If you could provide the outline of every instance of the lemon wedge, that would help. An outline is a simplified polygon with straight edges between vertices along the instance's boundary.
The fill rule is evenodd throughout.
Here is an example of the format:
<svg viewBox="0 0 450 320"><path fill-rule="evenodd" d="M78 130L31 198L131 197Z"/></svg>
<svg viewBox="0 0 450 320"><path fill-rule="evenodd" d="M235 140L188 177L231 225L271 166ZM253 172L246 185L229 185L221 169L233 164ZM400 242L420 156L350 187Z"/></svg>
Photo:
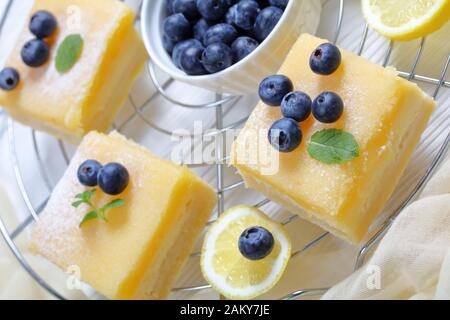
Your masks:
<svg viewBox="0 0 450 320"><path fill-rule="evenodd" d="M237 206L227 211L212 225L206 234L202 252L201 263L202 272L206 280L219 292L228 299L240 300L245 299L253 299L267 292L274 287L284 273L291 256L291 241L283 226L273 221L262 212L253 207L243 206ZM255 261L244 258L239 249L238 242L241 235L245 230L256 226L267 229L273 236L275 244L271 253L263 259Z"/></svg>
<svg viewBox="0 0 450 320"><path fill-rule="evenodd" d="M423 37L436 31L441 28L444 24L450 20L450 0L362 0L362 8L364 16L371 27L383 35L393 40L410 40Z"/></svg>

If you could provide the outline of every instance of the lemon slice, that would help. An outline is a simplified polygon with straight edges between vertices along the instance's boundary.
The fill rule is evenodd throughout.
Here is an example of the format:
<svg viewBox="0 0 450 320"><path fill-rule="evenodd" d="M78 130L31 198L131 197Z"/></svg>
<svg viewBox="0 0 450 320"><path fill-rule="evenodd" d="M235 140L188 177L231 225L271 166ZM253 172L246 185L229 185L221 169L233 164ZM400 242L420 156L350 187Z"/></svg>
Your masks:
<svg viewBox="0 0 450 320"><path fill-rule="evenodd" d="M371 27L383 35L394 40L410 40L422 37L432 33L442 27L446 22L450 20L450 0L362 0L362 7L364 16Z"/></svg>
<svg viewBox="0 0 450 320"><path fill-rule="evenodd" d="M262 212L253 207L243 206L238 206L227 211L211 226L206 235L201 258L201 266L204 277L215 289L228 299L253 299L269 291L279 281L287 266L291 255L291 244L288 234L281 225L273 221ZM264 228L272 233L275 243L273 250L266 258L256 261L249 260L242 255L238 246L238 241L242 233L247 229L255 226Z"/></svg>

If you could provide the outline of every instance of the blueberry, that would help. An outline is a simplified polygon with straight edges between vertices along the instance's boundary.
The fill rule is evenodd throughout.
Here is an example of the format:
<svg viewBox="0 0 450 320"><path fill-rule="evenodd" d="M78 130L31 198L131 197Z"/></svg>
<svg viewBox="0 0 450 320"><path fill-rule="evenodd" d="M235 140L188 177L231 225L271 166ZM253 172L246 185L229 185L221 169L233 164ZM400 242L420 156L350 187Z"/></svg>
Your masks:
<svg viewBox="0 0 450 320"><path fill-rule="evenodd" d="M208 46L204 51L202 55L202 63L206 70L210 73L216 73L221 71L229 67L233 64L233 57L231 48L226 45L222 43L215 43Z"/></svg>
<svg viewBox="0 0 450 320"><path fill-rule="evenodd" d="M230 7L234 5L238 2L240 1L238 0L225 0L226 3L228 7Z"/></svg>
<svg viewBox="0 0 450 320"><path fill-rule="evenodd" d="M53 14L47 11L38 11L32 16L30 21L29 28L30 32L36 36L37 38L42 39L49 37L54 33L57 27L57 23L56 19Z"/></svg>
<svg viewBox="0 0 450 320"><path fill-rule="evenodd" d="M313 72L322 75L330 75L336 71L339 67L342 59L340 49L334 45L330 43L326 43L321 45L316 49L315 49L310 58L310 66Z"/></svg>
<svg viewBox="0 0 450 320"><path fill-rule="evenodd" d="M102 168L102 166L98 161L94 160L87 160L80 165L78 170L77 175L79 181L82 185L90 187L94 187L98 185L98 177L99 173Z"/></svg>
<svg viewBox="0 0 450 320"><path fill-rule="evenodd" d="M170 54L172 53L174 48L176 44L176 42L175 42L170 39L165 35L163 35L163 45L165 50Z"/></svg>
<svg viewBox="0 0 450 320"><path fill-rule="evenodd" d="M295 120L288 118L284 118L275 122L270 129L268 135L269 141L274 148L279 151L285 153L291 152L295 150L301 144L303 137L302 132L298 124Z"/></svg>
<svg viewBox="0 0 450 320"><path fill-rule="evenodd" d="M20 81L20 75L18 71L16 69L12 68L4 68L0 73L0 88L6 91L11 91L15 89L19 83Z"/></svg>
<svg viewBox="0 0 450 320"><path fill-rule="evenodd" d="M166 4L166 10L168 14L168 15L172 15L174 13L173 10L173 1L175 0L165 0Z"/></svg>
<svg viewBox="0 0 450 320"><path fill-rule="evenodd" d="M204 36L203 43L205 46L209 46L209 45L217 42L221 42L227 45L231 45L234 40L238 37L238 33L234 27L228 24L224 23L220 23L215 25L208 29Z"/></svg>
<svg viewBox="0 0 450 320"><path fill-rule="evenodd" d="M243 59L255 50L259 45L257 41L252 38L244 36L245 37L240 37L236 39L233 43L231 48L233 53L234 61L237 62Z"/></svg>
<svg viewBox="0 0 450 320"><path fill-rule="evenodd" d="M279 8L283 10L285 10L288 4L289 0L268 0L271 6L274 6Z"/></svg>
<svg viewBox="0 0 450 320"><path fill-rule="evenodd" d="M310 116L312 109L312 101L310 97L306 94L302 92L291 92L285 96L281 104L281 110L285 118L290 118L298 122L305 121Z"/></svg>
<svg viewBox="0 0 450 320"><path fill-rule="evenodd" d="M118 163L110 163L101 168L98 174L98 184L101 190L105 193L113 196L121 194L127 187L129 183L129 174L126 168L122 165Z"/></svg>
<svg viewBox="0 0 450 320"><path fill-rule="evenodd" d="M202 61L202 54L205 49L197 46L191 46L181 52L180 65L182 70L189 75L203 75L208 73L203 66Z"/></svg>
<svg viewBox="0 0 450 320"><path fill-rule="evenodd" d="M228 5L226 0L197 0L197 7L199 12L202 17L208 20L218 20L222 19L225 15L228 9Z"/></svg>
<svg viewBox="0 0 450 320"><path fill-rule="evenodd" d="M324 92L315 99L312 106L313 116L320 122L328 124L333 123L339 120L343 114L344 110L344 104L342 100L336 93L330 92Z"/></svg>
<svg viewBox="0 0 450 320"><path fill-rule="evenodd" d="M262 101L268 105L273 106L280 106L283 99L288 93L293 91L293 84L290 79L283 75L273 75L263 80L260 85L259 90L259 95Z"/></svg>
<svg viewBox="0 0 450 320"><path fill-rule="evenodd" d="M165 35L171 40L175 42L178 42L182 40L186 39L190 37L192 33L191 25L184 15L180 13L169 16L165 19L163 27Z"/></svg>
<svg viewBox="0 0 450 320"><path fill-rule="evenodd" d="M251 227L243 232L239 239L238 244L239 249L242 255L246 258L254 261L261 260L265 258L271 254L274 248L275 240L271 232L266 229L262 227Z"/></svg>
<svg viewBox="0 0 450 320"><path fill-rule="evenodd" d="M38 39L34 39L29 41L24 45L22 49L21 54L22 59L25 64L31 67L39 67L46 63L47 60L49 59L50 51L48 44L42 40Z"/></svg>
<svg viewBox="0 0 450 320"><path fill-rule="evenodd" d="M192 20L196 19L200 17L197 6L196 1L197 0L173 0L172 9L174 14L180 13L184 15L187 19Z"/></svg>
<svg viewBox="0 0 450 320"><path fill-rule="evenodd" d="M261 10L259 5L256 1L252 0L241 0L237 5L235 10L234 17L234 25L244 30L249 31L253 30L257 17Z"/></svg>
<svg viewBox="0 0 450 320"><path fill-rule="evenodd" d="M236 16L237 4L231 6L228 10L225 16L225 21L228 25L229 24L233 26L236 26L235 23Z"/></svg>
<svg viewBox="0 0 450 320"><path fill-rule="evenodd" d="M283 14L282 10L274 6L270 6L262 10L261 11L256 19L254 30L255 37L261 42L266 39L275 27L281 18Z"/></svg>
<svg viewBox="0 0 450 320"><path fill-rule="evenodd" d="M181 69L181 54L188 48L194 46L199 48L204 49L204 48L201 42L195 39L188 39L190 40L185 40L178 43L174 48L172 54L172 60L177 67Z"/></svg>
<svg viewBox="0 0 450 320"><path fill-rule="evenodd" d="M200 41L203 41L203 38L206 32L213 24L206 20L202 18L203 19L198 20L194 26L193 29L194 34L194 38Z"/></svg>

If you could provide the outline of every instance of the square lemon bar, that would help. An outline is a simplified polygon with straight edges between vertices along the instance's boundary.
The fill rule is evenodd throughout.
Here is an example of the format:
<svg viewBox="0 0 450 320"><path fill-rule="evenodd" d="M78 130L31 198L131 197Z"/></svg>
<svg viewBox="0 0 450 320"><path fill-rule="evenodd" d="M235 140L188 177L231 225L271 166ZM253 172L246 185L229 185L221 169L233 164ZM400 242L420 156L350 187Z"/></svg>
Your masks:
<svg viewBox="0 0 450 320"><path fill-rule="evenodd" d="M176 279L192 251L196 241L207 222L216 203L216 195L213 189L187 168L158 158L142 147L114 132L108 136L97 132L91 132L83 140L64 176L55 189L43 214L32 233L31 250L49 260L64 270L77 266L81 272L81 278L106 297L113 299L166 299ZM80 227L80 223L89 210L87 206L75 208L71 204L77 195L89 189L81 185L77 178L77 171L81 163L89 159L94 159L104 164L113 162L121 164L127 168L130 178L128 187L118 198L125 200L125 205L108 212L108 222L94 220ZM111 201L111 197L98 190L92 200L93 205L100 206Z"/></svg>
<svg viewBox="0 0 450 320"><path fill-rule="evenodd" d="M312 117L300 125L303 132L303 141L300 147L290 153L280 153L271 147L267 134L272 124L283 117L280 109L259 103L233 146L231 161L243 177L248 187L255 189L292 212L355 244L360 243L366 236L370 227L393 192L413 153L435 107L435 102L412 83L400 78L394 68L384 68L342 49L342 65L332 76L317 75L311 71L309 61L311 53L320 45L328 41L305 34L300 37L285 61L279 72L292 80L295 90L306 92L313 99L325 91L336 92L346 104L344 114L338 122L332 125L321 124ZM336 128L351 133L359 144L360 156L352 161L337 165L328 165L312 158L307 151L307 146L313 134L325 128Z"/></svg>
<svg viewBox="0 0 450 320"><path fill-rule="evenodd" d="M51 50L49 60L42 67L32 68L24 64L21 58L21 50L24 44L33 37L26 25L7 61L5 66L14 68L20 72L21 80L18 87L12 91L0 91L0 104L17 120L38 130L45 131L69 142L78 143L85 134L92 130L104 132L109 129L115 116L124 103L131 86L141 71L147 58L147 54L141 39L133 26L135 14L128 6L117 0L36 0L31 15L40 10L46 10L56 17L58 28L55 34L47 40ZM79 34L84 41L80 58L71 69L64 73L58 72L55 66L55 59L58 47L68 35Z"/></svg>

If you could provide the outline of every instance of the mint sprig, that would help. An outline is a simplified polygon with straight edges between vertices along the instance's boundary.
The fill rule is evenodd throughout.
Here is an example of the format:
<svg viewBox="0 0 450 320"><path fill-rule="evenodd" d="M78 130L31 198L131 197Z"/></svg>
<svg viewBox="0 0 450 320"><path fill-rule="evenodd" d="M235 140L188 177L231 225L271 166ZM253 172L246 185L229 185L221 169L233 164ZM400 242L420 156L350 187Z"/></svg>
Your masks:
<svg viewBox="0 0 450 320"><path fill-rule="evenodd" d="M55 60L55 67L59 73L64 73L68 71L73 67L80 57L83 47L83 40L80 34L73 34L67 36L60 45L57 51L57 54Z"/></svg>
<svg viewBox="0 0 450 320"><path fill-rule="evenodd" d="M125 201L122 199L117 199L113 200L102 207L98 208L92 204L91 198L96 194L96 189L92 189L84 192L80 194L76 195L76 201L72 203L73 208L77 208L84 204L88 206L92 210L86 214L82 220L79 226L81 228L89 221L98 219L108 223L107 212L111 210L125 205Z"/></svg>
<svg viewBox="0 0 450 320"><path fill-rule="evenodd" d="M351 160L359 156L359 147L355 137L351 134L342 130L334 129L325 129L314 134L312 137L308 147L308 152L310 156L319 161L328 164L341 164Z"/></svg>

